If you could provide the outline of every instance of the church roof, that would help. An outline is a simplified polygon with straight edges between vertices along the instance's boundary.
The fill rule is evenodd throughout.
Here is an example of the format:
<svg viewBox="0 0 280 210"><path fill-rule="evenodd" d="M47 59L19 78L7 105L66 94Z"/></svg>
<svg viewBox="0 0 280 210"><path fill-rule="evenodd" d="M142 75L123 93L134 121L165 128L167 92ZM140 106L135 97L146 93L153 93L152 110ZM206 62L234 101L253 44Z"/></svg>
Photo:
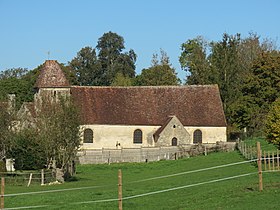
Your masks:
<svg viewBox="0 0 280 210"><path fill-rule="evenodd" d="M163 125L170 115L175 115L181 122L185 126L215 126L222 127L226 126L226 122L221 100L219 90L217 85L205 85L199 86L166 86L120 87L89 87L71 86L71 94L80 110L83 124L98 124L121 125Z"/></svg>
<svg viewBox="0 0 280 210"><path fill-rule="evenodd" d="M41 69L35 85L36 88L59 87L69 87L70 85L64 73L56 60L46 60Z"/></svg>

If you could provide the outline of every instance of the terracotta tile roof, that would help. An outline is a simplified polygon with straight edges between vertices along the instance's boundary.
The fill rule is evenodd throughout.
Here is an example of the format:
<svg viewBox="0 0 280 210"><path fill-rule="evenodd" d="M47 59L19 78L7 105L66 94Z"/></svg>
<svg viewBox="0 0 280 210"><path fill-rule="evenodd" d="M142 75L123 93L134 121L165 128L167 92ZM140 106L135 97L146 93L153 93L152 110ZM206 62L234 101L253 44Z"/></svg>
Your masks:
<svg viewBox="0 0 280 210"><path fill-rule="evenodd" d="M45 63L44 63L36 82L35 87L36 88L56 87L69 87L70 85L64 73L56 60L46 60Z"/></svg>
<svg viewBox="0 0 280 210"><path fill-rule="evenodd" d="M181 121L184 126L226 126L226 123L221 100L219 90L217 85L207 85L203 86L153 86L145 87L89 87L71 86L72 97L80 109L82 119L84 124L134 125L163 125L170 115L175 115Z"/></svg>
<svg viewBox="0 0 280 210"><path fill-rule="evenodd" d="M154 138L159 136L161 133L169 123L172 119L174 117L170 116L169 116L165 122L166 123L162 124L162 126L153 134Z"/></svg>

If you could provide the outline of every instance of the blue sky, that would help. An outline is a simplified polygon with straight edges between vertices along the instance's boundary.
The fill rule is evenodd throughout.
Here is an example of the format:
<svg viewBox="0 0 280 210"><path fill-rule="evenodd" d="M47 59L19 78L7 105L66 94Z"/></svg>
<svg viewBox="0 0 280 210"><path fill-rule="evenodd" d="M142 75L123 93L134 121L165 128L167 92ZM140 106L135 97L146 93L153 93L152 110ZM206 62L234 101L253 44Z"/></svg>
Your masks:
<svg viewBox="0 0 280 210"><path fill-rule="evenodd" d="M143 68L148 68L153 54L159 52L161 48L166 51L180 78L184 78L185 74L180 68L178 58L181 52L180 44L201 34L207 40L220 41L223 33L235 34L240 32L243 38L247 36L249 32L255 32L263 38L270 38L276 40L279 47L280 27L280 0L237 0L233 1L219 0L127 0L19 0L0 0L0 70L19 67L32 69L43 63L48 57L48 51L50 51L50 59L55 59L62 63L66 63L74 57L80 49L86 46L95 47L99 38L106 32L111 31L124 37L126 50L133 49L138 56L136 71L139 74Z"/></svg>

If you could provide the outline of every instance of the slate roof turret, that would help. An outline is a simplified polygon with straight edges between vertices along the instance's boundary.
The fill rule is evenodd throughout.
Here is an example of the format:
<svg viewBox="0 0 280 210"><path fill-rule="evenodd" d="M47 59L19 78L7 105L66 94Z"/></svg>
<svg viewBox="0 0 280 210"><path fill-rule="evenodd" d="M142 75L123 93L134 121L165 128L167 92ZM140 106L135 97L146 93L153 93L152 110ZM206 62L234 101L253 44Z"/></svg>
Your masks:
<svg viewBox="0 0 280 210"><path fill-rule="evenodd" d="M41 69L35 85L35 88L47 88L52 87L50 88L63 87L70 87L70 85L64 73L56 60L46 60Z"/></svg>

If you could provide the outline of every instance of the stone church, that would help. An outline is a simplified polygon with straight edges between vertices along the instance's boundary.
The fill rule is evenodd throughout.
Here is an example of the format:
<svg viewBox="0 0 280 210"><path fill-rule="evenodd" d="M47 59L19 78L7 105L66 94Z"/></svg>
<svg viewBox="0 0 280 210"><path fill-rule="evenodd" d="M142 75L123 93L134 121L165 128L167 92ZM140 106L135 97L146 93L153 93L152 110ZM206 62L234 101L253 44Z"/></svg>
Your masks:
<svg viewBox="0 0 280 210"><path fill-rule="evenodd" d="M82 132L81 139L82 144L81 149L85 150L107 148L134 148L147 147L174 146L203 143L215 143L218 141L226 141L226 122L219 90L217 85L166 86L121 87L73 86L70 85L56 60L47 60L42 67L35 85L36 92L33 103L24 103L19 112L26 117L22 124L30 125L36 116L36 106L45 94L54 97L61 95L69 95L74 99L74 103L79 107L82 123L80 126Z"/></svg>

